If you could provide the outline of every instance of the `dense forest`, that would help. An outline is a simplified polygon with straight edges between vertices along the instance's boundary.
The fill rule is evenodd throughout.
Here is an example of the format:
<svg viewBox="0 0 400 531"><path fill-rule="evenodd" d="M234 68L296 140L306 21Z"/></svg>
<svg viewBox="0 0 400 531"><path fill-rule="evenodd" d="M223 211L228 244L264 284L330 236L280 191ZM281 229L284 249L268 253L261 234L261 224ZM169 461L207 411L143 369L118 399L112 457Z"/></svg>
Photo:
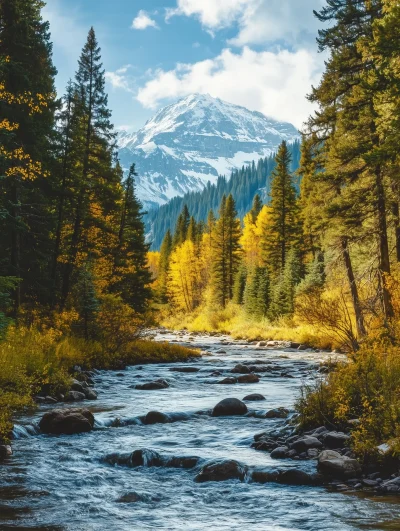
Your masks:
<svg viewBox="0 0 400 531"><path fill-rule="evenodd" d="M400 446L400 359L398 355L400 311L400 157L400 5L392 0L329 0L316 16L327 28L319 32L318 46L329 55L321 82L308 96L318 109L304 127L301 146L282 143L276 156L263 159L202 191L175 200L146 217L153 232L156 251L149 251L140 203L135 196L135 166L124 175L118 159L99 46L93 27L89 32L73 78L60 99L56 96L49 25L41 18L42 0L1 0L0 7L0 218L0 435L6 440L12 426L12 414L33 404L32 397L43 390L64 395L74 366L112 368L138 361L185 359L194 353L178 346L139 342L143 329L156 323L205 331L222 331L250 339L297 339L316 347L341 349L349 354L349 361L313 387L305 388L297 406L303 427L332 422L339 426L355 417L359 421L354 432L354 449L362 458L376 453L377 444L389 441L394 453Z"/></svg>
<svg viewBox="0 0 400 531"><path fill-rule="evenodd" d="M275 154L262 158L248 166L234 171L228 180L225 176L219 176L216 184L208 183L203 191L186 193L183 197L176 197L159 208L151 210L145 214L144 219L146 226L146 234L151 243L151 249L159 250L163 237L168 230L173 231L180 213L185 205L197 221L206 221L210 209L217 212L223 196L233 195L238 213L241 220L250 209L255 195L259 194L265 202L269 201L271 182L271 173L275 164ZM288 146L291 156L290 171L295 172L298 168L300 157L300 142L295 142ZM299 192L299 180L294 184Z"/></svg>
<svg viewBox="0 0 400 531"><path fill-rule="evenodd" d="M354 363L333 373L319 387L307 389L299 406L305 424L345 421L354 417L361 421L354 434L355 444L361 455L374 453L379 442L393 438L396 449L400 414L398 398L400 360L398 356L399 334L400 229L399 200L400 86L399 82L400 10L398 3L389 0L376 2L329 0L316 16L327 28L319 32L318 43L320 51L330 52L320 84L312 89L308 99L319 108L304 127L299 169L293 173L293 155L284 141L281 145L268 182L269 198L256 196L241 225L240 218L247 204L232 189L224 191L217 210L214 195L207 219L195 203L202 194L178 200L160 210L165 215L183 204L174 229L166 232L159 254L151 253L154 268L159 270L156 287L160 301L167 304L165 322L176 327L186 326L193 330L220 330L251 338L296 338L323 346L332 346L352 353ZM236 176L260 175L254 166L232 177L230 182L246 188L248 180L236 181ZM253 192L266 185L253 177ZM270 162L261 161L258 167L271 169ZM301 180L300 194L295 186Z"/></svg>
<svg viewBox="0 0 400 531"><path fill-rule="evenodd" d="M168 354L133 343L147 319L151 294L151 275L147 262L148 246L145 242L141 205L135 195L135 167L124 177L118 158L105 85L105 76L94 28L90 30L77 65L75 78L68 83L63 97L57 98L53 81L57 72L52 61L52 49L48 22L43 21L41 14L44 3L40 0L3 0L0 4L0 207L1 234L0 253L0 436L9 433L11 412L32 403L32 396L44 386L60 392L67 387L69 369L75 365L110 366L125 358Z"/></svg>

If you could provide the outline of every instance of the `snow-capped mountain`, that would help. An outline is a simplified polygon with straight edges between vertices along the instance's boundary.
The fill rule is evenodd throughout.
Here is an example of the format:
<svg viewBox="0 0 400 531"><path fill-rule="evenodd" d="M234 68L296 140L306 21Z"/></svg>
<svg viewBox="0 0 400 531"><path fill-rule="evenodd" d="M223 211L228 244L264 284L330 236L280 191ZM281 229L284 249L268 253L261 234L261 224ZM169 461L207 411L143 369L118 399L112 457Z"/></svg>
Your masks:
<svg viewBox="0 0 400 531"><path fill-rule="evenodd" d="M172 197L184 195L188 191L202 190L208 181L215 183L219 175L230 176L231 171L276 151L283 139L292 142L299 138L298 132L293 125L276 121L261 114L207 95L193 94L182 99L177 102L162 109L137 132L131 134L124 132L119 135L119 152L122 165L126 169L134 162L139 175L136 179L138 196L147 209L168 202Z"/></svg>

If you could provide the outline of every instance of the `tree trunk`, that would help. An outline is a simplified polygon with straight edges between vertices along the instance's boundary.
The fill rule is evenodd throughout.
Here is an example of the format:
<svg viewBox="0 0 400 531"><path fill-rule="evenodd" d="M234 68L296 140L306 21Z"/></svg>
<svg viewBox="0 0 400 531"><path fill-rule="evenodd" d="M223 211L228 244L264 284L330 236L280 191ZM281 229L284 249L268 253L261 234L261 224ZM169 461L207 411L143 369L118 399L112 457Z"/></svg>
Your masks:
<svg viewBox="0 0 400 531"><path fill-rule="evenodd" d="M359 339L360 339L366 335L366 332L363 314L361 306L357 287L348 246L348 239L342 236L341 241L342 254L352 297L353 307L356 319L357 335Z"/></svg>
<svg viewBox="0 0 400 531"><path fill-rule="evenodd" d="M394 220L395 238L396 254L396 258L397 262L400 262L400 211L399 204L396 200L392 204L391 208Z"/></svg>
<svg viewBox="0 0 400 531"><path fill-rule="evenodd" d="M387 224L385 202L385 194L381 170L381 166L377 166L375 170L375 178L377 207L378 225L379 249L379 272L381 279L381 291L384 315L386 320L391 319L394 315L390 291L389 290L387 284L387 276L390 275L390 266L389 249L387 231Z"/></svg>

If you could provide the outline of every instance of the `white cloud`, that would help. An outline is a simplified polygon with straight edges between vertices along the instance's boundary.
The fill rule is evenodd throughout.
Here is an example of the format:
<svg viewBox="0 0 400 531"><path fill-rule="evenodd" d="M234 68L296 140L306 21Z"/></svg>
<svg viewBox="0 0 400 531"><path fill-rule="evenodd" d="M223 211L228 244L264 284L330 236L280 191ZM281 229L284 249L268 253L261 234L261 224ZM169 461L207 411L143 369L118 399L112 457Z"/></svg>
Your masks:
<svg viewBox="0 0 400 531"><path fill-rule="evenodd" d="M314 108L305 97L310 91L312 84L318 84L323 66L322 57L303 49L293 52L282 50L277 52L265 51L257 52L246 46L240 53L234 53L229 49L225 49L218 57L191 64L178 64L175 69L169 71L157 70L149 81L138 91L137 98L144 107L154 109L166 101L183 97L191 93L206 93L263 113L276 119L290 122L300 127Z"/></svg>
<svg viewBox="0 0 400 531"><path fill-rule="evenodd" d="M294 46L303 45L306 41L314 43L316 34L319 24L313 14L313 10L319 10L326 0L177 0L177 8L167 10L166 16L167 20L173 16L193 16L199 19L201 23L207 30L212 31L228 27L234 24L238 24L238 35L229 42L236 46L243 46L247 44L258 44L269 43L279 40Z"/></svg>
<svg viewBox="0 0 400 531"><path fill-rule="evenodd" d="M140 10L136 17L134 19L132 23L132 29L141 30L143 30L149 27L158 28L158 26L155 20L150 17L148 13L144 10Z"/></svg>
<svg viewBox="0 0 400 531"><path fill-rule="evenodd" d="M135 92L131 89L128 74L128 72L132 65L125 65L114 72L110 71L105 72L105 78L111 85L115 89L121 89L132 93Z"/></svg>

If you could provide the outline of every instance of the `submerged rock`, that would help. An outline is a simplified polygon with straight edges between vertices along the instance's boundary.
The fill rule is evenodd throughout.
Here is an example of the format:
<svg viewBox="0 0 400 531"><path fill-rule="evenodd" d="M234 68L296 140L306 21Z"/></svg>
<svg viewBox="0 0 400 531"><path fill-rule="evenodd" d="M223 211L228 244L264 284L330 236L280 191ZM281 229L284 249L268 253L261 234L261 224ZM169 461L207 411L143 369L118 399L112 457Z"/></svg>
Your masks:
<svg viewBox="0 0 400 531"><path fill-rule="evenodd" d="M4 461L6 459L12 455L12 451L11 446L1 444L0 447L0 462Z"/></svg>
<svg viewBox="0 0 400 531"><path fill-rule="evenodd" d="M214 408L212 412L213 417L223 416L240 415L245 415L248 411L247 406L241 401L235 398L227 398L218 403Z"/></svg>
<svg viewBox="0 0 400 531"><path fill-rule="evenodd" d="M243 400L244 401L262 401L267 399L263 396L263 395L255 393L256 394L251 394L244 397Z"/></svg>
<svg viewBox="0 0 400 531"><path fill-rule="evenodd" d="M265 417L270 419L273 418L287 418L289 414L289 410L283 407L279 407L268 411L266 412Z"/></svg>
<svg viewBox="0 0 400 531"><path fill-rule="evenodd" d="M152 450L146 449L141 449L133 452L130 456L129 461L129 465L132 467L137 467L141 466L154 467L163 466L163 460L160 454Z"/></svg>
<svg viewBox="0 0 400 531"><path fill-rule="evenodd" d="M236 384L237 383L237 379L233 377L228 377L218 382L218 384L228 385L232 384Z"/></svg>
<svg viewBox="0 0 400 531"><path fill-rule="evenodd" d="M216 481L224 481L234 479L244 480L246 473L246 468L238 462L234 460L226 460L217 462L209 463L203 466L198 475L196 476L195 481L199 482Z"/></svg>
<svg viewBox="0 0 400 531"><path fill-rule="evenodd" d="M243 375L238 378L238 383L243 383L247 384L254 383L258 383L260 380L260 378L255 374L252 373L250 374Z"/></svg>
<svg viewBox="0 0 400 531"><path fill-rule="evenodd" d="M174 367L169 369L170 371L186 373L195 373L200 371L200 368L191 366L187 366L189 367Z"/></svg>
<svg viewBox="0 0 400 531"><path fill-rule="evenodd" d="M55 410L45 413L39 423L39 427L43 433L60 435L61 434L69 435L83 433L91 431L94 426L94 417L90 411L86 409L55 409Z"/></svg>
<svg viewBox="0 0 400 531"><path fill-rule="evenodd" d="M139 384L135 386L136 389L141 390L156 390L165 389L169 387L168 381L161 379L152 382L150 382L143 384Z"/></svg>
<svg viewBox="0 0 400 531"><path fill-rule="evenodd" d="M230 372L232 373L245 374L250 374L251 371L250 368L245 365L241 364L237 364Z"/></svg>

